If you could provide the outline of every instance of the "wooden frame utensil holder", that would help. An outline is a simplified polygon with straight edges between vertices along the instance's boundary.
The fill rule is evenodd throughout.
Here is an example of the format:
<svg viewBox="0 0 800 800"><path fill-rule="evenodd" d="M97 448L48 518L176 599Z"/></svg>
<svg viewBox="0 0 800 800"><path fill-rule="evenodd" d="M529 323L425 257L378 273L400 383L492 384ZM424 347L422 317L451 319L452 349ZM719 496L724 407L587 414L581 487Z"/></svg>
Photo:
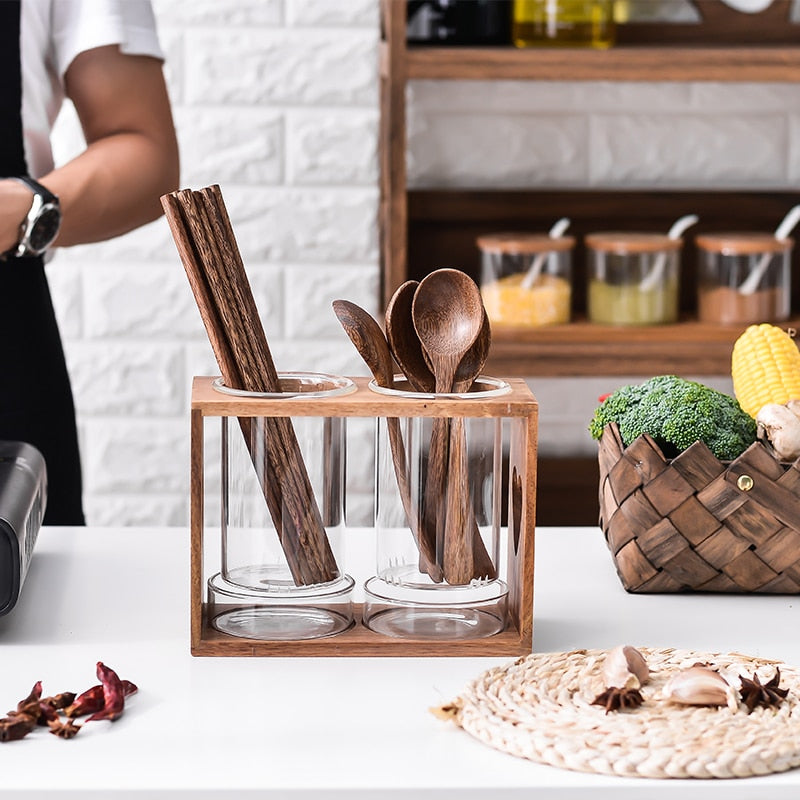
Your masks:
<svg viewBox="0 0 800 800"><path fill-rule="evenodd" d="M508 380L509 393L479 400L471 399L379 395L371 389L367 378L352 378L357 388L350 394L327 398L294 398L242 397L216 390L213 377L194 377L191 401L191 602L190 615L192 655L203 656L516 656L532 651L534 549L538 404L524 380ZM220 632L210 624L205 592L207 578L204 562L205 508L205 423L207 418L238 417L286 417L288 412L291 417L358 418L395 417L430 417L501 418L508 421L508 495L508 530L505 553L508 589L507 608L508 623L504 631L483 639L430 641L386 636L371 631L361 623L361 609L356 607L356 624L347 631L327 638L287 641L249 640Z"/></svg>

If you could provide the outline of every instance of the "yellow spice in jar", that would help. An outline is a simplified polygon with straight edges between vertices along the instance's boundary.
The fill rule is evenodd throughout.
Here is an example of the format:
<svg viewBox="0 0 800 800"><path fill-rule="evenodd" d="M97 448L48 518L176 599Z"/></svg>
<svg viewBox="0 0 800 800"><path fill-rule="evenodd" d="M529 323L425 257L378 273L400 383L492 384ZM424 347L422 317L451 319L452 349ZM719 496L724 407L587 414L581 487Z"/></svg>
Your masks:
<svg viewBox="0 0 800 800"><path fill-rule="evenodd" d="M671 278L655 288L641 289L637 282L617 285L594 279L590 281L588 295L589 319L594 322L613 325L643 325L676 322L678 315L678 282Z"/></svg>
<svg viewBox="0 0 800 800"><path fill-rule="evenodd" d="M486 312L491 322L501 324L533 327L568 322L570 317L571 288L569 282L560 277L547 274L540 275L534 285L528 288L521 286L526 273L516 273L482 286L481 291Z"/></svg>

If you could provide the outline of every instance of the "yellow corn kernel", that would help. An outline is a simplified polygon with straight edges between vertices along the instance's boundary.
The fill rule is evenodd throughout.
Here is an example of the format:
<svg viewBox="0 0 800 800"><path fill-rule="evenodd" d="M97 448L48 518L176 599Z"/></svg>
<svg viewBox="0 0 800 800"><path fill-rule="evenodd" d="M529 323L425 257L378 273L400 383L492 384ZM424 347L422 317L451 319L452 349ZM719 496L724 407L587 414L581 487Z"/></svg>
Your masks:
<svg viewBox="0 0 800 800"><path fill-rule="evenodd" d="M749 325L734 344L731 365L734 393L742 409L754 418L766 403L784 404L791 399L800 398L800 350L791 335L779 327L766 323Z"/></svg>

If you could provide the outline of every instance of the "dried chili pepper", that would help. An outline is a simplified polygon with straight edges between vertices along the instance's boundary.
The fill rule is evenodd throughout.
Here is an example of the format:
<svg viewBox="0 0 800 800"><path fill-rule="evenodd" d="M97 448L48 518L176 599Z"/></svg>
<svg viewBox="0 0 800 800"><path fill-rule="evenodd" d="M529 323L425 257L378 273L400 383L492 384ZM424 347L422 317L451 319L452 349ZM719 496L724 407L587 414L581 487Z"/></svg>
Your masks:
<svg viewBox="0 0 800 800"><path fill-rule="evenodd" d="M27 697L19 701L15 710L7 712L9 717L13 717L19 714L26 714L38 720L39 712L39 706L42 690L42 682L37 680Z"/></svg>
<svg viewBox="0 0 800 800"><path fill-rule="evenodd" d="M97 662L97 676L102 685L103 697L104 704L102 709L89 717L86 721L115 720L123 713L125 695L122 681L114 670L108 667L101 662Z"/></svg>
<svg viewBox="0 0 800 800"><path fill-rule="evenodd" d="M73 718L101 711L104 707L104 691L101 683L91 687L79 695L65 708L65 712L68 717ZM121 682L124 696L127 697L138 692L138 688L134 683L124 678Z"/></svg>
<svg viewBox="0 0 800 800"><path fill-rule="evenodd" d="M114 720L122 714L124 707L124 698L138 691L138 687L129 680L121 680L115 671L101 662L97 662L97 676L101 683L78 695L72 692L65 692L42 698L42 681L36 683L27 697L19 701L15 710L9 711L6 717L0 719L0 742L18 740L30 733L37 725L46 726L59 738L70 739L77 735L82 726L75 723L73 717L91 714L87 720Z"/></svg>
<svg viewBox="0 0 800 800"><path fill-rule="evenodd" d="M103 686L98 684L83 692L76 697L73 702L65 708L66 715L71 718L82 716L88 714L99 712L104 707Z"/></svg>
<svg viewBox="0 0 800 800"><path fill-rule="evenodd" d="M39 703L39 713L37 721L39 725L45 726L59 719L59 715L57 710L46 702L41 700Z"/></svg>
<svg viewBox="0 0 800 800"><path fill-rule="evenodd" d="M0 742L7 742L21 739L33 730L36 726L37 722L37 718L25 713L17 712L13 715L0 719Z"/></svg>
<svg viewBox="0 0 800 800"><path fill-rule="evenodd" d="M58 694L44 698L42 698L41 703L45 703L54 709L59 710L65 709L75 701L76 695L74 692L62 692Z"/></svg>
<svg viewBox="0 0 800 800"><path fill-rule="evenodd" d="M37 703L40 701L42 692L42 681L38 680L34 685L29 695L17 704L17 710L22 711L24 707L32 703Z"/></svg>

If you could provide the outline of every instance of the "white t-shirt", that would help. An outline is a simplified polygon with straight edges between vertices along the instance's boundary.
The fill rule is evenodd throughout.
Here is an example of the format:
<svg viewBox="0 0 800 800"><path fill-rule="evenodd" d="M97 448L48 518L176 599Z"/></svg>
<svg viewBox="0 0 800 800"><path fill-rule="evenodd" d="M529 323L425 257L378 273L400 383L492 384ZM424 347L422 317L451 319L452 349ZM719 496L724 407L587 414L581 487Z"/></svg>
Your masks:
<svg viewBox="0 0 800 800"><path fill-rule="evenodd" d="M25 154L29 172L34 177L39 177L53 169L53 158L50 141L52 127L64 100L64 75L75 57L82 52L98 47L117 44L124 53L150 56L163 59L150 0L21 0L20 41L22 68L22 118Z"/></svg>

